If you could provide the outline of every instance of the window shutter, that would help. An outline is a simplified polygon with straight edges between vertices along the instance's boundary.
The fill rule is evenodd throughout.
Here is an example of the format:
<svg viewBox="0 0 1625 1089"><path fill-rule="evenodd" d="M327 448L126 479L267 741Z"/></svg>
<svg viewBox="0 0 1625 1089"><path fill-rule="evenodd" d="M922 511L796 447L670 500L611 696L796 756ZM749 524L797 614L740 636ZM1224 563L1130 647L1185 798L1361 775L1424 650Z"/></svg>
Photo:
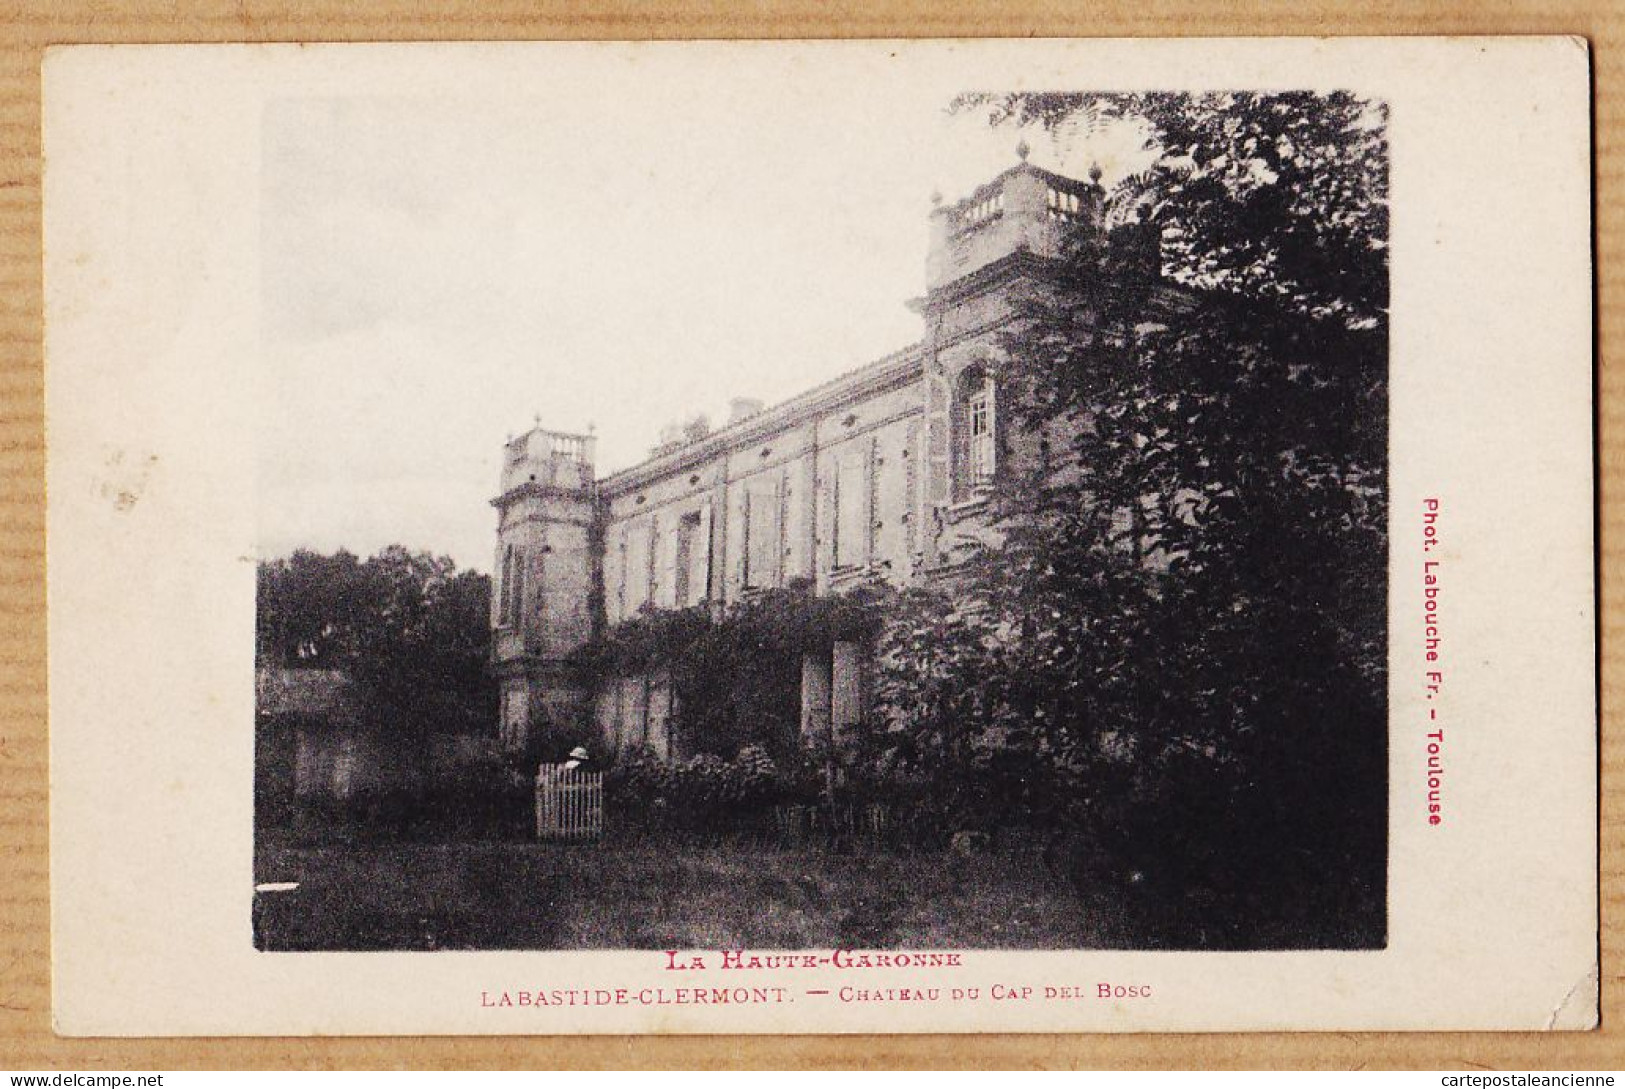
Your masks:
<svg viewBox="0 0 1625 1089"><path fill-rule="evenodd" d="M503 597L505 590L505 548L499 544L493 563L493 571L497 572L496 579L490 602L491 621L492 627L500 627L504 620L502 607Z"/></svg>
<svg viewBox="0 0 1625 1089"><path fill-rule="evenodd" d="M606 609L610 623L619 622L625 614L626 551L627 547L626 534L624 528L616 536L615 547L606 562L606 598Z"/></svg>
<svg viewBox="0 0 1625 1089"><path fill-rule="evenodd" d="M880 439L876 435L866 444L864 478L865 494L864 527L865 563L872 563L880 553L879 531L880 511Z"/></svg>
<svg viewBox="0 0 1625 1089"><path fill-rule="evenodd" d="M523 549L514 549L511 558L509 612L509 623L515 626L522 626L523 612L526 554Z"/></svg>
<svg viewBox="0 0 1625 1089"><path fill-rule="evenodd" d="M837 567L851 567L867 562L867 469L864 458L851 452L843 454L838 462L835 483L836 496L835 509L836 527L835 538L835 562Z"/></svg>
<svg viewBox="0 0 1625 1089"><path fill-rule="evenodd" d="M985 393L987 417L989 452L986 466L987 474L990 479L997 470L1000 448L998 419L997 390L993 377L990 373L985 380Z"/></svg>
<svg viewBox="0 0 1625 1089"><path fill-rule="evenodd" d="M776 478L774 484L774 492L775 496L773 533L774 551L773 582L775 586L783 585L788 564L789 543L787 538L788 508L790 491L787 473Z"/></svg>
<svg viewBox="0 0 1625 1089"><path fill-rule="evenodd" d="M765 484L759 482L746 493L746 585L752 587L765 587L777 584L782 562L781 512L782 494L779 481L773 480Z"/></svg>
<svg viewBox="0 0 1625 1089"><path fill-rule="evenodd" d="M639 574L643 601L657 604L658 584L657 574L660 557L661 529L659 516L649 518L643 565Z"/></svg>
<svg viewBox="0 0 1625 1089"><path fill-rule="evenodd" d="M708 499L701 507L698 533L693 548L691 560L693 567L690 579L690 594L697 600L709 600L712 596L710 584L712 556L712 506Z"/></svg>
<svg viewBox="0 0 1625 1089"><path fill-rule="evenodd" d="M628 528L624 582L624 613L628 616L636 614L649 599L651 560L650 547L652 542L650 525L645 522Z"/></svg>
<svg viewBox="0 0 1625 1089"><path fill-rule="evenodd" d="M656 604L666 609L684 604L676 600L677 576L678 539L681 531L681 520L658 515L654 522L657 543L657 557L656 579L657 593Z"/></svg>
<svg viewBox="0 0 1625 1089"><path fill-rule="evenodd" d="M923 460L926 470L924 493L924 506L928 509L934 505L948 501L950 497L951 461L950 436L951 432L950 407L953 400L947 380L938 374L928 378L928 404L926 425L923 440Z"/></svg>
<svg viewBox="0 0 1625 1089"><path fill-rule="evenodd" d="M923 518L919 515L920 497L920 473L917 467L921 460L920 447L920 430L918 422L910 422L906 434L906 445L903 451L905 508L903 519L907 524L905 538L907 550L912 553L920 548L920 529Z"/></svg>
<svg viewBox="0 0 1625 1089"><path fill-rule="evenodd" d="M751 557L753 539L755 535L752 531L752 497L748 489L742 491L741 502L742 507L740 524L742 539L738 564L740 575L740 585L748 589L752 584Z"/></svg>
<svg viewBox="0 0 1625 1089"><path fill-rule="evenodd" d="M503 549L501 560L501 571L497 589L498 605L498 621L500 626L505 626L508 621L508 611L509 589L511 581L511 547Z"/></svg>

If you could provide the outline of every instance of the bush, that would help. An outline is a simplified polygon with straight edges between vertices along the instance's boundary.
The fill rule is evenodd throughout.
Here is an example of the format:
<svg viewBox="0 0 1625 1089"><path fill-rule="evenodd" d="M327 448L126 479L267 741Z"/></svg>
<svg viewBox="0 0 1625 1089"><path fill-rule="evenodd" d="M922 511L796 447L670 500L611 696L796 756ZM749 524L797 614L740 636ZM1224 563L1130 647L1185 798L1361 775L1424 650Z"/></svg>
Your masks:
<svg viewBox="0 0 1625 1089"><path fill-rule="evenodd" d="M763 826L772 807L787 796L785 780L773 758L760 745L748 745L729 761L712 754L701 754L684 761L666 762L647 749L625 755L605 774L606 803L611 819L645 831L674 830L714 833L745 831Z"/></svg>

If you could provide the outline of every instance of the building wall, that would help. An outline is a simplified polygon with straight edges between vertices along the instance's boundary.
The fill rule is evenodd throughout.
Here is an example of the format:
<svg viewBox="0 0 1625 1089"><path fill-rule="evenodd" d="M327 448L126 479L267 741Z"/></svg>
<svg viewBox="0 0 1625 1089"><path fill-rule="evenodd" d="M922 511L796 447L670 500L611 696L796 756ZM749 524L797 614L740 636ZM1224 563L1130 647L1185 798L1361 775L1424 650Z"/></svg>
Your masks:
<svg viewBox="0 0 1625 1089"><path fill-rule="evenodd" d="M510 442L504 469L493 615L496 670L504 686L505 737L544 703L557 715L577 706L608 749L644 746L671 755L672 687L664 676L607 678L591 693L570 691L560 664L601 626L617 624L648 608L725 607L759 589L806 582L818 593L837 592L877 576L900 586L950 573L970 541L989 539L986 480L977 479L967 458L973 424L966 407L977 389L996 391L1004 362L1001 341L1027 296L1047 290L1045 270L1078 230L1102 231L1102 192L1096 183L1059 177L1022 162L959 202L934 210L924 298L913 304L922 317L922 339L913 347L712 433L664 441L645 463L603 479L592 478L591 438L536 431ZM839 643L832 652L801 662L803 733L841 732L865 714L867 648ZM1008 419L994 412L997 458L1041 456L1037 438L1014 442Z"/></svg>
<svg viewBox="0 0 1625 1089"><path fill-rule="evenodd" d="M920 385L913 381L903 387L887 389L724 448L700 464L688 464L605 498L604 598L606 619L614 624L648 605L664 608L733 603L757 588L781 587L806 579L822 593L869 571L900 583L907 579L918 543L914 510L919 475L916 470Z"/></svg>
<svg viewBox="0 0 1625 1089"><path fill-rule="evenodd" d="M629 484L604 483L604 616L613 625L647 607L727 606L758 589L786 587L802 579L820 593L839 591L875 575L902 586L912 578L918 552L919 422L924 407L918 357L913 358L906 377L836 397L825 407L757 422L731 440L723 435L710 455L678 463L668 471L634 477ZM604 686L596 698L593 718L607 748L647 746L664 755L671 751L672 694L661 678L637 677ZM821 691L804 692L802 715L804 732L853 723L862 707L849 654L806 666L827 681Z"/></svg>

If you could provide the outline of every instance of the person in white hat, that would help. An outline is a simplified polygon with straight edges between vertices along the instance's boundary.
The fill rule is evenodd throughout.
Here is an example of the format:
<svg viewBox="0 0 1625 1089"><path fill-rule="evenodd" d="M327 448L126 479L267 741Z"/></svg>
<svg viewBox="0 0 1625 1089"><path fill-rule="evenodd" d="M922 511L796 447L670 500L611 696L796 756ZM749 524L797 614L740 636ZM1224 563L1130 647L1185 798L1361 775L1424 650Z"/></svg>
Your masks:
<svg viewBox="0 0 1625 1089"><path fill-rule="evenodd" d="M580 766L591 758L588 752L583 746L577 746L569 752L569 757L563 766L566 770L572 770Z"/></svg>

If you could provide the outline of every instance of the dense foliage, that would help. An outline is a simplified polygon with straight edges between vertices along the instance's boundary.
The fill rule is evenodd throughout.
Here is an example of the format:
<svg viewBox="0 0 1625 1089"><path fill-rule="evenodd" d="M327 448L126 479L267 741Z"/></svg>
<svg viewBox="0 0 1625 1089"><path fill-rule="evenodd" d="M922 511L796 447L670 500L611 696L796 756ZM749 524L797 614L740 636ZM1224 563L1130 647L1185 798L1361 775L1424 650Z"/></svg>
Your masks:
<svg viewBox="0 0 1625 1089"><path fill-rule="evenodd" d="M905 762L962 794L968 820L1043 820L1076 834L1065 861L1081 883L1111 878L1138 889L1166 916L1166 942L1210 944L1372 943L1382 936L1386 822L1386 151L1380 109L1348 96L1278 95L1021 95L962 99L997 122L1138 126L1157 161L1108 197L1108 236L1078 245L1004 338L1000 389L1015 431L994 495L1004 541L973 559L952 591L906 594L885 639L881 696ZM1163 278L1147 275L1146 240L1161 239Z"/></svg>
<svg viewBox="0 0 1625 1089"><path fill-rule="evenodd" d="M877 627L876 590L861 590L842 595L816 596L801 582L785 588L764 590L715 612L707 605L679 611L649 609L615 626L579 651L574 661L588 685L601 678L663 672L672 684L674 715L671 725L673 745L679 752L732 758L743 746L758 745L779 760L794 755L799 747L801 663L806 654L825 653L837 639L867 639Z"/></svg>
<svg viewBox="0 0 1625 1089"><path fill-rule="evenodd" d="M328 556L305 550L259 564L256 623L260 665L341 670L358 686L368 713L400 734L489 732L495 719L495 690L486 671L489 648L490 577L471 571L457 571L452 560L393 546L364 561L344 550Z"/></svg>
<svg viewBox="0 0 1625 1089"><path fill-rule="evenodd" d="M665 760L645 750L626 754L610 769L605 781L611 817L642 833L671 831L730 832L767 827L774 807L806 799L794 777L794 761L776 762L761 745L748 744L729 760L708 752L677 760Z"/></svg>

